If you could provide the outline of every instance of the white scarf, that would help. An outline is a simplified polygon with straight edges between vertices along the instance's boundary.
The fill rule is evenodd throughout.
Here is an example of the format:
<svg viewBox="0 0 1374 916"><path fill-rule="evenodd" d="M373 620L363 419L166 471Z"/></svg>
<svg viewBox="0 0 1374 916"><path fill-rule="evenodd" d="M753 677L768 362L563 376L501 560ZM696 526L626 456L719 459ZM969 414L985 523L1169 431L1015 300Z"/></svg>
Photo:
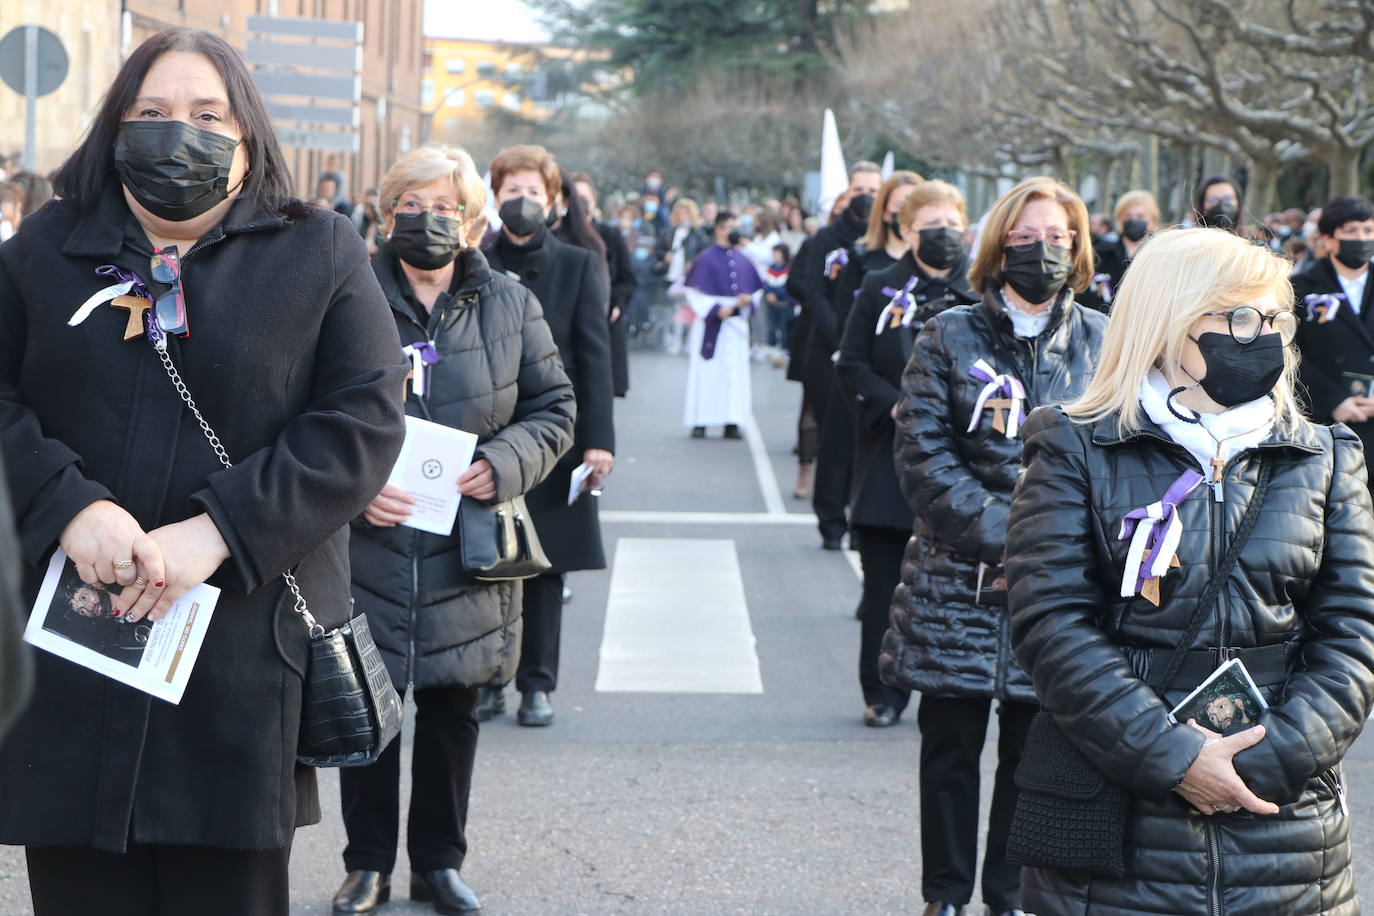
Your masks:
<svg viewBox="0 0 1374 916"><path fill-rule="evenodd" d="M1140 401L1147 415L1176 443L1184 447L1197 460L1206 480L1212 480L1212 459L1218 457L1227 462L1243 451L1254 448L1270 436L1275 418L1275 405L1268 396L1231 408L1219 414L1199 414L1200 423L1190 423L1179 419L1169 410L1166 401L1172 386L1158 369L1151 369L1140 385ZM1178 404L1175 398L1174 406L1186 415L1193 412Z"/></svg>
<svg viewBox="0 0 1374 916"><path fill-rule="evenodd" d="M1038 314L1032 314L1021 310L1014 305L1009 297L1004 297L1015 336L1019 338L1035 338L1044 332L1050 321L1053 306Z"/></svg>

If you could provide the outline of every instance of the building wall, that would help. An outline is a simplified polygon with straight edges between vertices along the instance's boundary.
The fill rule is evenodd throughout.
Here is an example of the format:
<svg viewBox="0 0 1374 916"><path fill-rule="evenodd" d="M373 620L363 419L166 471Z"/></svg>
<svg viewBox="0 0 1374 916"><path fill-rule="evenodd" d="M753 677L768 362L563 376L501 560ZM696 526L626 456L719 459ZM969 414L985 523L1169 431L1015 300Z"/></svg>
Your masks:
<svg viewBox="0 0 1374 916"><path fill-rule="evenodd" d="M530 53L536 46L517 45L474 39L428 37L424 39L424 69L422 74L421 107L431 119L427 136L439 138L452 135L463 126L479 121L494 109L502 108L527 118L539 118L547 113L507 82L507 78L523 75L530 62Z"/></svg>
<svg viewBox="0 0 1374 916"><path fill-rule="evenodd" d="M69 71L64 83L53 93L39 98L36 109L37 170L46 174L59 166L84 133L90 117L120 64L119 43L119 5L108 0L0 0L0 35L19 25L36 24L48 28L62 40L69 58ZM0 82L0 153L6 156L23 151L25 140L25 98Z"/></svg>

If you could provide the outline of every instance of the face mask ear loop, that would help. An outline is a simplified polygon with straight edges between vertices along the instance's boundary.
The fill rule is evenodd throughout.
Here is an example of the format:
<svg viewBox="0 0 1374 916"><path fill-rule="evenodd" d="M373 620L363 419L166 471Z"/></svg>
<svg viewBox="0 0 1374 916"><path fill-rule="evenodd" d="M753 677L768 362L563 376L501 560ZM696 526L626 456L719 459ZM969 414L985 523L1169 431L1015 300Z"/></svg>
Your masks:
<svg viewBox="0 0 1374 916"><path fill-rule="evenodd" d="M1192 416L1185 415L1174 406L1173 401L1176 396L1182 393L1199 387L1201 383L1180 362L1179 369L1195 382L1190 386L1179 386L1171 390L1166 398L1166 407L1175 417L1184 422L1195 424L1201 424L1200 415L1194 412Z"/></svg>

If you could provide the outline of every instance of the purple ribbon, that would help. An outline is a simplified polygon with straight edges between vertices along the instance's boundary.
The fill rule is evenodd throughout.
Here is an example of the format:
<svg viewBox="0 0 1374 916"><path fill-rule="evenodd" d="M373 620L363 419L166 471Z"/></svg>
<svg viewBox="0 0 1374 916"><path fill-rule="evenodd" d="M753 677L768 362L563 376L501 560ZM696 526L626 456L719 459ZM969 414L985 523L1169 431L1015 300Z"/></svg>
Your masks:
<svg viewBox="0 0 1374 916"><path fill-rule="evenodd" d="M432 365L440 362L440 357L433 343L427 341L414 344L413 349L421 355L422 362L426 365Z"/></svg>
<svg viewBox="0 0 1374 916"><path fill-rule="evenodd" d="M902 325L910 327L911 319L915 312L915 300L912 294L919 278L914 274L901 288L884 287L881 293L891 297L889 302L880 313L875 329L875 335L880 335L894 312L902 314Z"/></svg>
<svg viewBox="0 0 1374 916"><path fill-rule="evenodd" d="M719 335L726 319L721 319L719 312L722 305L718 304L711 307L704 318L702 343L700 353L703 360L709 360L714 357ZM746 307L737 309L731 317L744 317L752 312L754 307L752 302Z"/></svg>
<svg viewBox="0 0 1374 916"><path fill-rule="evenodd" d="M142 280L135 274L112 264L107 264L96 268L96 274L112 278L119 282L129 282L133 284L131 293L150 300L150 302L153 298Z"/></svg>
<svg viewBox="0 0 1374 916"><path fill-rule="evenodd" d="M1111 275L1104 273L1098 273L1093 276L1092 281L1093 286L1097 289L1099 296L1105 304L1109 304L1113 298L1113 290L1111 282Z"/></svg>
<svg viewBox="0 0 1374 916"><path fill-rule="evenodd" d="M1132 597L1140 592L1146 580L1163 576L1177 552L1182 532L1182 525L1176 509L1204 480L1203 475L1196 470L1187 470L1171 484L1160 501L1128 512L1123 518L1118 540L1131 539L1121 589L1121 597Z"/></svg>
<svg viewBox="0 0 1374 916"><path fill-rule="evenodd" d="M971 367L969 375L985 384L978 396L969 425L966 432L971 433L978 427L987 401L995 397L1011 398L1012 404L1005 434L1008 439L1016 438L1020 425L1027 419L1024 404L1026 393L1022 381L1009 374L997 374L985 360L980 359Z"/></svg>
<svg viewBox="0 0 1374 916"><path fill-rule="evenodd" d="M1309 294L1303 298L1308 320L1323 323L1333 320L1339 312L1341 305L1348 300L1343 292L1333 294ZM1317 312L1322 308L1321 314Z"/></svg>
<svg viewBox="0 0 1374 916"><path fill-rule="evenodd" d="M849 261L849 252L847 248L842 247L833 250L827 254L824 263L824 269L823 273L826 278L832 278L832 271L837 267L842 268L848 265Z"/></svg>

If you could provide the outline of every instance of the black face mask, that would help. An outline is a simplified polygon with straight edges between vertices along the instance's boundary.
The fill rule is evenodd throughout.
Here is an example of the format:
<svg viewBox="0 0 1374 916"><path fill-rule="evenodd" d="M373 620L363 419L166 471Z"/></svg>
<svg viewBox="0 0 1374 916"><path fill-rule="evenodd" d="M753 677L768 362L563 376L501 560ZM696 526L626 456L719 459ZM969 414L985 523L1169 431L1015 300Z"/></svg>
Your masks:
<svg viewBox="0 0 1374 916"><path fill-rule="evenodd" d="M846 211L855 221L866 222L871 214L875 199L873 195L865 194L858 194L851 199Z"/></svg>
<svg viewBox="0 0 1374 916"><path fill-rule="evenodd" d="M741 233L737 230L732 230L729 234L727 238L729 246L734 247L739 245L741 240Z"/></svg>
<svg viewBox="0 0 1374 916"><path fill-rule="evenodd" d="M1358 269L1374 258L1374 240L1356 239L1341 239L1335 256L1338 261L1345 266L1352 269Z"/></svg>
<svg viewBox="0 0 1374 916"><path fill-rule="evenodd" d="M916 256L921 262L936 270L943 270L953 267L964 253L964 233L960 230L946 227L920 229Z"/></svg>
<svg viewBox="0 0 1374 916"><path fill-rule="evenodd" d="M1228 202L1207 209L1201 214L1200 225L1207 227L1211 227L1234 231L1238 224L1239 209L1236 204Z"/></svg>
<svg viewBox="0 0 1374 916"><path fill-rule="evenodd" d="M1003 247L1004 263L1002 270L1004 281L1028 303L1037 304L1050 300L1062 290L1072 270L1072 254L1069 248L1040 241L1028 245Z"/></svg>
<svg viewBox="0 0 1374 916"><path fill-rule="evenodd" d="M160 218L172 221L188 220L203 214L228 197L228 181L234 153L239 141L175 120L131 121L120 124L114 148L115 166L123 184L141 206Z"/></svg>
<svg viewBox="0 0 1374 916"><path fill-rule="evenodd" d="M428 211L417 214L395 214L393 228L388 242L402 261L420 270L436 270L452 262L456 256L460 241L461 225L460 220L438 217Z"/></svg>
<svg viewBox="0 0 1374 916"><path fill-rule="evenodd" d="M1122 235L1128 240L1132 242L1138 242L1146 236L1148 229L1148 222L1145 220L1125 220L1122 224Z"/></svg>
<svg viewBox="0 0 1374 916"><path fill-rule="evenodd" d="M1207 395L1218 404L1228 408L1256 400L1270 393L1284 370L1284 347L1280 335L1275 333L1263 334L1247 345L1239 343L1229 333L1207 332L1193 339L1201 351L1207 370L1206 375L1199 383Z"/></svg>
<svg viewBox="0 0 1374 916"><path fill-rule="evenodd" d="M904 238L898 214L893 214L890 218L888 224L889 229L895 238L900 240Z"/></svg>
<svg viewBox="0 0 1374 916"><path fill-rule="evenodd" d="M498 212L502 225L509 229L511 234L518 237L526 237L534 235L545 222L545 210L536 200L522 196L507 201L501 205Z"/></svg>

